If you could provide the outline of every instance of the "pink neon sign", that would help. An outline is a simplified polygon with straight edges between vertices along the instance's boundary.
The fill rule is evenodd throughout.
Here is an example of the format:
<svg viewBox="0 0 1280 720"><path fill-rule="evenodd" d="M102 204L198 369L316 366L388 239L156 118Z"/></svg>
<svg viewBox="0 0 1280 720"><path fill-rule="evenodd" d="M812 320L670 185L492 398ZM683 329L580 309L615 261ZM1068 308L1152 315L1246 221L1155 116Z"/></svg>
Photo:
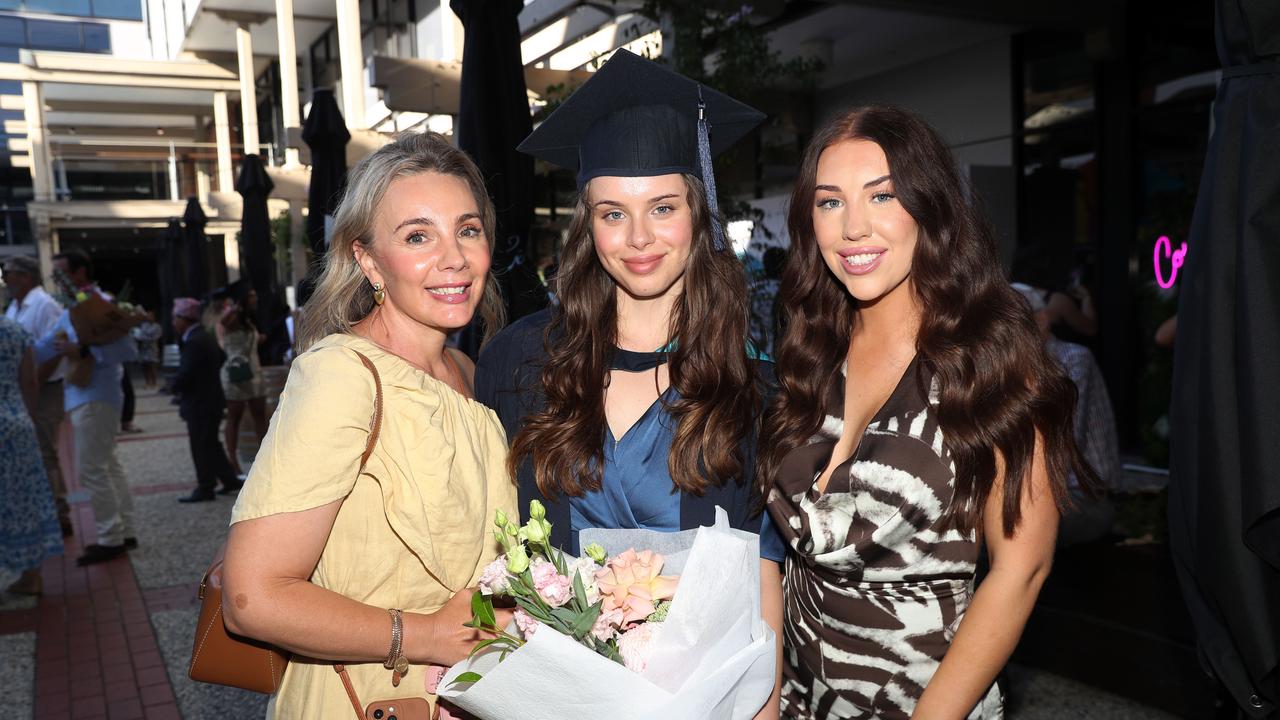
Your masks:
<svg viewBox="0 0 1280 720"><path fill-rule="evenodd" d="M1171 239L1167 236L1160 236L1155 243L1153 255L1153 262L1155 277L1159 286L1164 289L1170 288L1174 285L1179 270L1183 264L1188 247L1184 241L1177 250L1173 249ZM1162 259L1171 263L1171 268L1167 280L1162 271Z"/></svg>

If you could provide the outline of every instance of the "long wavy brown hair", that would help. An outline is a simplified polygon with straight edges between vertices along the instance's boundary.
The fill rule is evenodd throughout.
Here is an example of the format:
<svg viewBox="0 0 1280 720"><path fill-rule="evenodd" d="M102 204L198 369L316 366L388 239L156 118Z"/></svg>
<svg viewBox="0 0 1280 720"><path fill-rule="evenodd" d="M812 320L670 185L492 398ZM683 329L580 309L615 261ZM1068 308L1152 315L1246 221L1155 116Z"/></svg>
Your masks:
<svg viewBox="0 0 1280 720"><path fill-rule="evenodd" d="M825 418L824 395L846 356L858 308L855 300L828 269L818 247L812 220L818 160L825 149L844 140L869 140L885 151L896 196L920 228L909 279L923 315L916 343L918 355L939 383L938 421L955 466L955 492L946 516L949 525L967 531L981 528L983 510L997 480L998 456L1004 462L1002 531L1011 536L1021 519L1021 503L1032 465L1037 431L1043 440L1043 451L1054 499L1060 510L1069 507L1065 480L1073 470L1086 492L1096 487L1099 480L1078 449L1073 433L1077 389L1047 353L1027 306L1004 279L991 226L968 200L951 152L936 131L910 111L888 106L869 106L848 111L825 126L808 145L791 199L788 220L792 251L779 288L787 324L777 355L776 372L781 390L766 418L758 478L766 496L784 456L814 435Z"/></svg>
<svg viewBox="0 0 1280 720"><path fill-rule="evenodd" d="M676 487L700 495L710 482L718 485L743 478L742 441L760 421L760 395L754 365L747 353L748 304L744 271L732 253L714 251L705 191L698 178L685 174L686 196L692 215L694 234L682 291L670 318L668 368L671 386L679 395L674 401L661 400L677 426L667 464ZM598 260L591 235L592 211L587 186L579 198L555 282L560 304L554 308L545 338L547 361L540 374L546 409L528 416L513 442L507 463L513 475L526 457L531 458L537 483L544 496L579 495L601 488L605 417L604 398L617 336L616 284Z"/></svg>

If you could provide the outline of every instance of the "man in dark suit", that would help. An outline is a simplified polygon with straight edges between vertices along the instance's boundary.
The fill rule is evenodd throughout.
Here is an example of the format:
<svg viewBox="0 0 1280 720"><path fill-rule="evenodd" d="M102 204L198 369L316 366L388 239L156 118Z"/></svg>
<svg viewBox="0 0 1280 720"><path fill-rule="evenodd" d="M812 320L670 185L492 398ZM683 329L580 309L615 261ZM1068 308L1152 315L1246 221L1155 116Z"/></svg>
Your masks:
<svg viewBox="0 0 1280 720"><path fill-rule="evenodd" d="M200 324L201 307L199 301L189 298L175 299L171 322L180 339L181 349L180 366L172 382L172 389L179 399L180 416L187 423L191 453L197 476L197 487L190 495L179 498L179 502L188 503L216 500L215 488L219 479L223 486L218 494L228 494L239 490L242 484L235 474L219 438L219 427L226 404L219 373L226 357L214 337Z"/></svg>

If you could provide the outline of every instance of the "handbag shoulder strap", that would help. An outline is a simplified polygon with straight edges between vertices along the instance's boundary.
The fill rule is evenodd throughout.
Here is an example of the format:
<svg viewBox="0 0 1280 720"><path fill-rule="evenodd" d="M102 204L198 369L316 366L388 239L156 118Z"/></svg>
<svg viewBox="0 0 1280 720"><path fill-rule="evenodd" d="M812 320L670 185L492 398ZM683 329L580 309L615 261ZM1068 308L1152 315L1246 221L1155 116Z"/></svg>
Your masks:
<svg viewBox="0 0 1280 720"><path fill-rule="evenodd" d="M374 408L370 423L370 433L366 447L362 455L360 466L362 471L373 452L380 434L383 414L383 391L379 373L371 360L366 356L358 351L354 351L365 366L373 376L375 388Z"/></svg>
<svg viewBox="0 0 1280 720"><path fill-rule="evenodd" d="M356 715L357 720L365 720L365 713L361 706L356 692L344 665L335 663L333 666L335 670L341 678L348 698L351 703Z"/></svg>
<svg viewBox="0 0 1280 720"><path fill-rule="evenodd" d="M374 408L370 423L370 433L366 447L361 457L360 469L363 469L373 452L380 434L383 414L383 391L379 373L371 360L366 356L358 351L354 351L364 366L369 370L373 377L375 388ZM364 720L365 715L356 692L344 665L336 663L332 666L341 679L348 698L351 703L357 720Z"/></svg>

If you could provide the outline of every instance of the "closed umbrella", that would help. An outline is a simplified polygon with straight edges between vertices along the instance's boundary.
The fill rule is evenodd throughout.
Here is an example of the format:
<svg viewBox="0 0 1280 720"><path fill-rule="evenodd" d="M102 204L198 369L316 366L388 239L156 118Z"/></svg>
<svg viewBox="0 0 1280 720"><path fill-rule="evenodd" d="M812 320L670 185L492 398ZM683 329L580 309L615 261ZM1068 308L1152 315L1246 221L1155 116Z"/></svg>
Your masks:
<svg viewBox="0 0 1280 720"><path fill-rule="evenodd" d="M268 335L268 340L261 345L264 364L276 364L281 333L287 338L284 327L284 308L280 302L267 199L274 186L259 155L247 155L242 160L241 171L234 188L242 197L242 216L240 236L240 251L244 264L244 275L258 297L257 313L254 319L259 329Z"/></svg>
<svg viewBox="0 0 1280 720"><path fill-rule="evenodd" d="M183 259L184 255L184 235L180 221L176 218L170 218L166 229L160 238L157 267L160 293L161 297L157 316L166 337L170 336L172 303L176 298L188 296Z"/></svg>
<svg viewBox="0 0 1280 720"><path fill-rule="evenodd" d="M1219 679L1248 718L1280 718L1280 442L1280 384L1274 376L1280 350L1280 146L1274 141L1280 121L1280 3L1247 0L1217 3L1217 41L1224 72L1213 107L1213 129L1181 275L1171 413L1170 545L1205 666Z"/></svg>
<svg viewBox="0 0 1280 720"><path fill-rule="evenodd" d="M515 276L513 265L521 254L528 236L533 214L533 158L515 149L533 130L522 58L518 16L524 4L521 0L452 0L449 5L462 22L465 34L460 93L460 109L455 129L458 145L472 157L482 173L497 213L497 231L493 266L504 279L505 296L510 300L514 295L505 279ZM479 346L473 332L465 344ZM474 353L475 347L463 346L464 350Z"/></svg>
<svg viewBox="0 0 1280 720"><path fill-rule="evenodd" d="M187 286L184 291L191 297L202 298L208 290L208 276L206 256L207 239L203 231L208 221L197 198L190 197L182 219L184 228L183 232L187 253Z"/></svg>
<svg viewBox="0 0 1280 720"><path fill-rule="evenodd" d="M311 150L311 177L308 195L308 214L306 222L306 235L318 263L327 250L326 217L331 222L344 185L347 170L346 159L346 146L351 137L332 91L321 89L314 92L311 108L304 124L302 137Z"/></svg>

